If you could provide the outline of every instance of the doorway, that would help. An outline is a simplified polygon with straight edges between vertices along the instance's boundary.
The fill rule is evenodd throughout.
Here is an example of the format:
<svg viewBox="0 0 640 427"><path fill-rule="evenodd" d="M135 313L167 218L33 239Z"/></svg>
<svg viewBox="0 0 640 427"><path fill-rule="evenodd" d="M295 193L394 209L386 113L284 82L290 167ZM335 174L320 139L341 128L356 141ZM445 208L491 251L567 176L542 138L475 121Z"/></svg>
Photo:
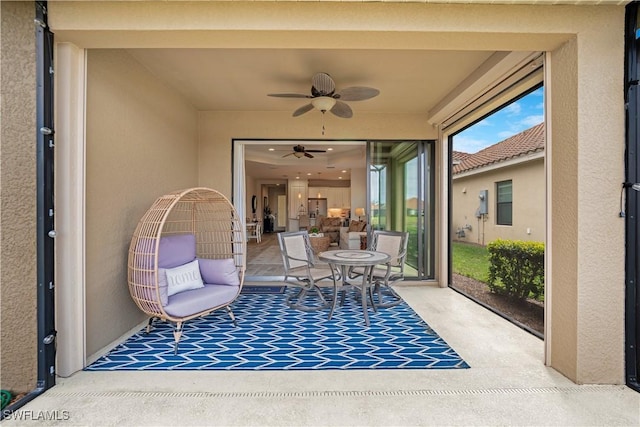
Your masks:
<svg viewBox="0 0 640 427"><path fill-rule="evenodd" d="M351 218L367 219L371 230L409 231L409 243L405 274L408 279L419 280L433 279L435 254L435 194L434 141L407 141L385 140L381 141L304 141L304 144L325 147L331 155L317 155L318 160L327 171L321 176L335 178L335 181L350 180L350 186L359 185L353 171L364 169L366 191L351 191L350 201L343 201L343 210L350 213ZM257 175L256 171L268 172L255 163L266 160L266 150L273 149L270 168L280 168L277 163L287 152L292 141L239 141L234 141L238 146L234 150L236 168L234 172L234 205L243 211L246 198L253 194L253 188L259 186L262 197L257 200L266 200L274 225L274 232L288 230L295 221L287 221L283 213L294 217L296 213L288 212L286 206L291 205L289 198L295 196L284 190L290 182L306 181L306 190L318 181L319 171L305 173L301 165L289 170L282 165L282 170L270 175ZM276 268L281 263L276 239L266 237L260 244L247 248L250 261L262 263L260 268L268 273L263 274L248 267L247 277L251 280L275 280L282 279ZM368 206L363 217L356 212L355 205ZM318 195L296 190L295 194L306 198ZM276 218L273 212L276 206L279 213ZM280 178L277 185L270 181ZM305 162L315 159L296 159ZM256 146L263 154L256 154Z"/></svg>

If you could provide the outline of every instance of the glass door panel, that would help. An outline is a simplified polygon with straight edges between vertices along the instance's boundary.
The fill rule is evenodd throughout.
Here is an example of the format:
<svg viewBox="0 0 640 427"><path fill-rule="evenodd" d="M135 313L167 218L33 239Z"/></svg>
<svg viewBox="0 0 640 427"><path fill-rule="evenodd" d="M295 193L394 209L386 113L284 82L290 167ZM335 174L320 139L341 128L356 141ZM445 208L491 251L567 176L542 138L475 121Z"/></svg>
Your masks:
<svg viewBox="0 0 640 427"><path fill-rule="evenodd" d="M368 178L370 223L373 230L409 231L409 244L405 267L405 277L410 278L425 279L434 277L433 264L433 251L435 244L432 231L435 227L431 210L434 204L432 155L433 143L426 141L373 141L369 143L368 156L369 173Z"/></svg>

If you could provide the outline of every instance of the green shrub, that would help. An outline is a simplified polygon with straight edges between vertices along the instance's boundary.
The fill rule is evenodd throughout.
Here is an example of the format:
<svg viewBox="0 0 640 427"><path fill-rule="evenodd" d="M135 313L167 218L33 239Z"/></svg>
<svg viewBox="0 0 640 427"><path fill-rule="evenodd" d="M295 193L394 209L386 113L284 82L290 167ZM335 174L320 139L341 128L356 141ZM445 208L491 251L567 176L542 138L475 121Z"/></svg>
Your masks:
<svg viewBox="0 0 640 427"><path fill-rule="evenodd" d="M544 244L540 242L533 242L515 241L498 239L487 245L490 263L488 285L492 292L508 295L520 299L530 298L541 299L544 295Z"/></svg>

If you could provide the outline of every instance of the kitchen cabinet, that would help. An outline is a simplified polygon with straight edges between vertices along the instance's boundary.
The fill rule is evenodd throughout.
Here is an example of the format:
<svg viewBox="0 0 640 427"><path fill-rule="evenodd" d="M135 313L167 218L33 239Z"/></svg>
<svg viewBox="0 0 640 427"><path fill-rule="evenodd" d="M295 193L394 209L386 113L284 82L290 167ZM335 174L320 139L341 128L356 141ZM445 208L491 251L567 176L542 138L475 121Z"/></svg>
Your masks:
<svg viewBox="0 0 640 427"><path fill-rule="evenodd" d="M327 203L329 208L349 208L351 204L351 199L350 188L346 187L329 187L327 190Z"/></svg>
<svg viewBox="0 0 640 427"><path fill-rule="evenodd" d="M309 187L308 192L309 196L307 197L312 198L328 198L328 187Z"/></svg>
<svg viewBox="0 0 640 427"><path fill-rule="evenodd" d="M327 198L327 208L350 208L351 204L351 191L349 187L308 187L308 191L307 193L309 198Z"/></svg>
<svg viewBox="0 0 640 427"><path fill-rule="evenodd" d="M345 187L343 188L342 189L342 200L343 208L351 208L351 191L349 187Z"/></svg>

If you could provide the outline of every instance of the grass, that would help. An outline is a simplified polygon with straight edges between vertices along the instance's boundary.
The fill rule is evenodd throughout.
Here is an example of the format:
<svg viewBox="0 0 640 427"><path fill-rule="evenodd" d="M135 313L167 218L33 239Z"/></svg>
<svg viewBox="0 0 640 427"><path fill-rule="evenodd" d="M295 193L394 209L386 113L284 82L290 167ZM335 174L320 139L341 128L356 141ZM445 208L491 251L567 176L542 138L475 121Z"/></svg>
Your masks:
<svg viewBox="0 0 640 427"><path fill-rule="evenodd" d="M453 272L486 283L488 280L488 273L489 269L488 252L486 247L477 245L457 242L453 242L452 251L452 262Z"/></svg>

